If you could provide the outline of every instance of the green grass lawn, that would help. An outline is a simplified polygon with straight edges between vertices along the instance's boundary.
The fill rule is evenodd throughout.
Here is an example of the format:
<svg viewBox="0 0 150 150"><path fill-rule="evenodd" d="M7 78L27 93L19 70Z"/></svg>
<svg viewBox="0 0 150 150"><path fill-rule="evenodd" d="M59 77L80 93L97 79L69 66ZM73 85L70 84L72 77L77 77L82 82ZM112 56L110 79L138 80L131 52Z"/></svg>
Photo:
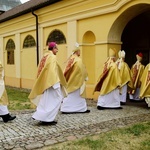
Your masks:
<svg viewBox="0 0 150 150"><path fill-rule="evenodd" d="M29 90L22 89L9 87L6 87L6 89L9 101L9 105L8 106L9 110L19 110L32 109L33 107L33 105L28 98L30 92L29 91Z"/></svg>
<svg viewBox="0 0 150 150"><path fill-rule="evenodd" d="M98 135L91 136L84 138L83 139L70 142L63 143L54 145L55 146L48 147L45 149L42 150L150 150L150 122L143 122L145 123L140 123L132 125L127 127L114 130L104 133L102 133Z"/></svg>

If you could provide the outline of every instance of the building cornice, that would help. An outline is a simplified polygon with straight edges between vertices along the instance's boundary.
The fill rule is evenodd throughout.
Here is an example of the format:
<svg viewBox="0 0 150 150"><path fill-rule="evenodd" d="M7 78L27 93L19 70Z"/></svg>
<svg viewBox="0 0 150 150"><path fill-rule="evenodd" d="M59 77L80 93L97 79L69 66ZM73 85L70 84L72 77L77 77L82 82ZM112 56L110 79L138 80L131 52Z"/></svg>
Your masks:
<svg viewBox="0 0 150 150"><path fill-rule="evenodd" d="M41 22L41 26L44 27L61 23L63 23L75 20L79 20L88 18L93 17L110 13L115 12L121 8L121 7L130 2L132 1L130 0L123 0L125 1L119 0L115 0L111 3L107 4L90 8L90 9L81 10L76 12L73 12L69 14L62 15L58 17L52 18L54 19L49 18L49 19L45 21L47 22ZM62 5L60 9L58 9L56 10L63 11L67 11L65 10L69 7L79 7L79 6L87 4L87 1L79 0L78 3L73 2L68 4ZM94 1L88 0L88 4L89 3ZM55 13L54 9L52 12L53 13ZM45 14L46 16L46 11ZM41 15L43 14L38 14Z"/></svg>

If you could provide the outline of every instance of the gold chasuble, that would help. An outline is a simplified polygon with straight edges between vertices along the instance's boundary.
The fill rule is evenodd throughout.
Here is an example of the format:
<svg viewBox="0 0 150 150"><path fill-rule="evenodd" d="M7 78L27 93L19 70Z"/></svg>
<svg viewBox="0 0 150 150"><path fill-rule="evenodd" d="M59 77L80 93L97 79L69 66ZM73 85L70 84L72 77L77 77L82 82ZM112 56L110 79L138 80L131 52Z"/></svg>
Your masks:
<svg viewBox="0 0 150 150"><path fill-rule="evenodd" d="M145 66L140 63L142 62L137 61L131 68L131 75L133 83L134 89L139 88L140 88L141 84L140 79L143 73L144 69ZM134 94L135 92L135 90L131 90L130 93L130 94Z"/></svg>
<svg viewBox="0 0 150 150"><path fill-rule="evenodd" d="M122 60L120 61L116 64L120 66L119 71L121 79L121 87L122 87L127 84L132 90L133 88L133 82L132 81L130 69L126 62L125 62Z"/></svg>
<svg viewBox="0 0 150 150"><path fill-rule="evenodd" d="M39 99L38 95L39 96L47 89L51 87L55 84L59 82L60 82L63 92L64 96L66 96L65 88L67 84L62 71L56 59L56 56L51 52L53 51L46 51L46 52L43 57L39 64L38 68L37 77L34 84L31 92L29 96L29 98L36 106L37 104Z"/></svg>
<svg viewBox="0 0 150 150"><path fill-rule="evenodd" d="M4 77L4 71L1 61L0 64L0 105L8 105L9 101L8 103L8 98L7 93L5 89L5 85L3 77Z"/></svg>
<svg viewBox="0 0 150 150"><path fill-rule="evenodd" d="M97 83L95 87L94 92L99 91L100 93L100 95L104 95L109 93L118 87L120 87L121 83L121 80L118 68L116 64L112 59L113 58L109 58L107 62L104 65L103 73L101 74Z"/></svg>
<svg viewBox="0 0 150 150"><path fill-rule="evenodd" d="M67 92L70 93L78 89L80 89L80 93L81 97L86 97L85 86L85 82L88 76L87 73L85 66L82 61L81 58L80 58L75 54L73 54L69 59L66 66L64 73L64 75L68 84L67 88Z"/></svg>
<svg viewBox="0 0 150 150"><path fill-rule="evenodd" d="M150 97L150 62L146 67L140 80L141 81L140 94L141 99L142 98L146 97Z"/></svg>

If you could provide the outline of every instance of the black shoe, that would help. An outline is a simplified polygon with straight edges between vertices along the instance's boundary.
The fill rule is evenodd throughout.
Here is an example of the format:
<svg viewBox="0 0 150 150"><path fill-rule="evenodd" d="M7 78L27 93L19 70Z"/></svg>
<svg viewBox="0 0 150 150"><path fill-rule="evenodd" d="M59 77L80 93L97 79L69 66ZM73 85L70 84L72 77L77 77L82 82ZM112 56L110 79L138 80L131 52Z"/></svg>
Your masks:
<svg viewBox="0 0 150 150"><path fill-rule="evenodd" d="M105 107L97 106L98 111L99 110L102 110L107 109Z"/></svg>
<svg viewBox="0 0 150 150"><path fill-rule="evenodd" d="M15 119L17 117L15 116L10 116L8 120L9 121L11 121Z"/></svg>
<svg viewBox="0 0 150 150"><path fill-rule="evenodd" d="M2 118L5 123L9 121L11 121L15 119L16 117L17 116L12 116L9 114L5 114L7 115L3 115Z"/></svg>
<svg viewBox="0 0 150 150"><path fill-rule="evenodd" d="M63 114L73 114L75 112L60 112Z"/></svg>
<svg viewBox="0 0 150 150"><path fill-rule="evenodd" d="M121 107L117 107L115 108L110 108L113 109L124 109Z"/></svg>
<svg viewBox="0 0 150 150"><path fill-rule="evenodd" d="M89 113L90 111L91 110L87 110L83 112L60 112L63 114L71 114L84 113Z"/></svg>
<svg viewBox="0 0 150 150"><path fill-rule="evenodd" d="M134 99L130 99L129 98L130 102L140 103L138 102L143 102L144 100L145 99L140 99L138 100Z"/></svg>
<svg viewBox="0 0 150 150"><path fill-rule="evenodd" d="M34 120L36 119L32 117L33 121Z"/></svg>
<svg viewBox="0 0 150 150"><path fill-rule="evenodd" d="M120 102L121 105L126 105L126 102Z"/></svg>
<svg viewBox="0 0 150 150"><path fill-rule="evenodd" d="M97 106L98 111L99 110L110 109L124 109L121 107L111 107L113 108L109 107L105 107Z"/></svg>
<svg viewBox="0 0 150 150"><path fill-rule="evenodd" d="M90 110L86 110L85 112L80 112L83 113L90 113Z"/></svg>
<svg viewBox="0 0 150 150"><path fill-rule="evenodd" d="M41 124L44 125L56 125L57 123L57 121L48 122L42 121L41 120Z"/></svg>

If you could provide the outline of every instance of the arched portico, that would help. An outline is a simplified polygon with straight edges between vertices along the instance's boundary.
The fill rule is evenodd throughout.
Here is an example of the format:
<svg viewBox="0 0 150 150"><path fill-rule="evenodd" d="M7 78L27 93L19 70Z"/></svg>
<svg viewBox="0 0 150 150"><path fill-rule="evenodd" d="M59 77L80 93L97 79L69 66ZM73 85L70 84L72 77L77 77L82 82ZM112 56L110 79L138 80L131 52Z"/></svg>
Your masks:
<svg viewBox="0 0 150 150"><path fill-rule="evenodd" d="M130 21L126 26L123 32L121 39L123 43L122 46L122 50L123 48L126 52L126 61L129 65L131 67L134 62L135 64L136 58L137 57L135 57L138 52L142 52L143 54L143 59L142 63L145 65L149 63L150 61L150 26L150 10L148 11L143 13L139 15Z"/></svg>
<svg viewBox="0 0 150 150"><path fill-rule="evenodd" d="M122 33L125 27L129 22L131 20L137 16L143 13L148 11L149 9L150 11L150 5L148 4L139 4L132 6L123 12L114 22L109 32L108 37L108 42L112 43L115 42L121 42L121 39Z"/></svg>
<svg viewBox="0 0 150 150"><path fill-rule="evenodd" d="M121 49L125 50L126 54L126 61L129 65L130 67L136 60L136 56L135 58L136 53L140 51L143 52L144 56L144 58L143 62L145 65L149 62L150 56L149 57L150 53L150 29L149 30L150 22L150 6L149 4L145 4L141 3L143 4L137 4L126 9L114 22L109 32L108 37L108 43L120 43L120 49Z"/></svg>

